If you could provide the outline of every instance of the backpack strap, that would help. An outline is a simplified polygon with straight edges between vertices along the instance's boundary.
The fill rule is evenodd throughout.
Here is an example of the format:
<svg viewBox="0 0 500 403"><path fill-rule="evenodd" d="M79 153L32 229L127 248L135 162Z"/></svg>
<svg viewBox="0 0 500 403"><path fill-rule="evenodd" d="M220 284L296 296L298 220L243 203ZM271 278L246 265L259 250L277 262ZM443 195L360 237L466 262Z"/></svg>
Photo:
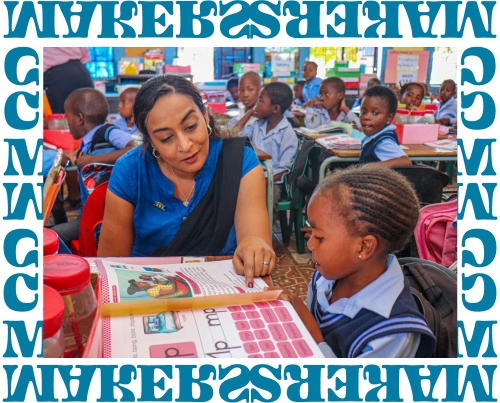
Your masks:
<svg viewBox="0 0 500 403"><path fill-rule="evenodd" d="M109 142L109 138L110 132L114 129L119 129L116 125L112 124L105 124L100 127L100 128L96 130L92 139L90 147L88 152L89 154L94 151L95 148L98 144L103 143L111 143Z"/></svg>
<svg viewBox="0 0 500 403"><path fill-rule="evenodd" d="M417 264L408 265L407 267L410 272L418 282L422 288L424 294L429 303L433 306L440 318L444 318L453 312L453 309L440 288L436 285L432 279L425 271L418 262Z"/></svg>

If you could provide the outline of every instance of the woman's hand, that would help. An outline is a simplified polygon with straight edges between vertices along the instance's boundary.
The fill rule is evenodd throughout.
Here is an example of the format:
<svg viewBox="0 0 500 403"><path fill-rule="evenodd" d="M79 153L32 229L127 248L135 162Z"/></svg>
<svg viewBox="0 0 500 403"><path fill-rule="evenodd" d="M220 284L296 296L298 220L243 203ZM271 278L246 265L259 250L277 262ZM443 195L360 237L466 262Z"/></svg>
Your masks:
<svg viewBox="0 0 500 403"><path fill-rule="evenodd" d="M244 238L238 245L234 254L233 260L233 264L237 273L245 276L245 280L248 287L253 288L253 276L264 276L272 273L275 267L276 260L276 256L274 251L264 239L258 236L251 235Z"/></svg>
<svg viewBox="0 0 500 403"><path fill-rule="evenodd" d="M284 300L290 302L304 324L317 344L325 341L320 328L316 320L303 301L299 298L293 293L286 289L282 289L281 287L273 286L271 287L265 287L264 291L269 291L282 290L281 294L279 295L279 299Z"/></svg>

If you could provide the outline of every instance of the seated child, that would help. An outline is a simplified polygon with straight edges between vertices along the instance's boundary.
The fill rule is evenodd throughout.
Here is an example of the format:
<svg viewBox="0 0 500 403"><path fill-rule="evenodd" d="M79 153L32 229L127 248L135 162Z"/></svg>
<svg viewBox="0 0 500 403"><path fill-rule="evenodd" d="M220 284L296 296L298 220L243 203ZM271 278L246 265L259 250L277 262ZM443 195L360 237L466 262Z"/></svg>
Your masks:
<svg viewBox="0 0 500 403"><path fill-rule="evenodd" d="M252 71L246 73L240 78L239 85L239 93L240 101L245 105L245 114L240 120L239 117L234 117L227 123L227 127L236 131L240 131L244 127L248 125L252 125L256 119L253 115L253 109L258 99L261 86L261 79L258 73Z"/></svg>
<svg viewBox="0 0 500 403"><path fill-rule="evenodd" d="M455 97L456 95L456 84L453 80L450 79L443 81L443 82L439 91L439 95L440 101L438 105L438 109L434 115L436 119L436 123L439 123L443 125L451 125L457 123L457 102Z"/></svg>
<svg viewBox="0 0 500 403"><path fill-rule="evenodd" d="M436 341L423 316L419 311L410 291L410 285L393 253L404 248L416 225L419 213L419 201L413 188L402 175L383 167L368 167L335 171L319 184L309 202L308 216L312 229L312 235L308 243L315 269L307 294L307 306L296 296L285 289L279 297L290 301L326 357L351 358L426 358L433 353Z"/></svg>
<svg viewBox="0 0 500 403"><path fill-rule="evenodd" d="M92 141L97 131L102 127L109 112L109 107L105 97L101 92L92 88L83 88L74 91L69 95L65 102L64 106L68 121L69 130L74 139L82 139L76 163L79 169L88 164L93 163L103 163L114 164L117 159L135 146L130 133L121 130L116 127L109 132L109 142L118 150L98 155L90 155L93 145ZM58 233L61 239L67 244L72 240L78 239L80 218L66 223L54 226L52 229ZM81 196L87 190L80 187ZM82 197L82 205L86 198Z"/></svg>
<svg viewBox="0 0 500 403"><path fill-rule="evenodd" d="M392 123L398 104L397 97L391 89L381 86L374 86L366 91L360 109L360 120L362 129L366 137L362 141L362 146L359 161L360 164L375 164L389 167L394 166L412 165L411 161L399 145L397 134L395 132L396 127Z"/></svg>
<svg viewBox="0 0 500 403"><path fill-rule="evenodd" d="M227 90L231 95L231 97L227 99L229 100L227 101L232 102L236 103L240 100L239 96L238 79L236 78L233 78L229 79L226 86Z"/></svg>
<svg viewBox="0 0 500 403"><path fill-rule="evenodd" d="M300 80L298 81L297 81L293 88L294 99L292 103L295 105L301 106L304 105L305 101L303 97L303 88L305 84L305 80Z"/></svg>
<svg viewBox="0 0 500 403"><path fill-rule="evenodd" d="M302 96L304 100L304 106L312 99L318 98L320 90L320 87L322 80L321 78L317 77L317 63L309 61L304 64L302 74L305 81L302 91Z"/></svg>
<svg viewBox="0 0 500 403"><path fill-rule="evenodd" d="M131 134L136 134L138 131L138 129L134 122L133 115L133 108L136 96L138 92L139 88L126 88L120 95L120 102L118 106L119 113L123 117L113 122L114 126L115 125L120 129Z"/></svg>
<svg viewBox="0 0 500 403"><path fill-rule="evenodd" d="M367 82L367 86L366 89L368 89L376 85L381 85L381 81L378 78L374 77ZM357 97L352 107L353 110L355 107L359 107L363 98L364 97Z"/></svg>
<svg viewBox="0 0 500 403"><path fill-rule="evenodd" d="M280 82L276 82L265 85L262 89L258 98L254 113L257 120L251 125L247 126L240 132L240 136L247 136L255 147L271 155L271 163L273 171L275 187L275 202L279 202L282 184L284 179L283 176L291 169L298 146L298 140L295 133L287 119L284 117L284 113L291 105L293 98L292 91L288 85Z"/></svg>
<svg viewBox="0 0 500 403"><path fill-rule="evenodd" d="M349 123L353 123L358 127L360 127L359 119L347 106L344 98L346 89L345 84L340 78L335 77L331 77L323 80L320 89L320 98L310 100L307 104L305 120L306 127L312 129L321 125L328 125L332 121L336 121Z"/></svg>
<svg viewBox="0 0 500 403"><path fill-rule="evenodd" d="M419 107L425 95L425 90L423 86L419 83L415 82L410 82L403 85L400 91L399 100L402 103L406 105L406 109L411 111L415 110L419 110Z"/></svg>

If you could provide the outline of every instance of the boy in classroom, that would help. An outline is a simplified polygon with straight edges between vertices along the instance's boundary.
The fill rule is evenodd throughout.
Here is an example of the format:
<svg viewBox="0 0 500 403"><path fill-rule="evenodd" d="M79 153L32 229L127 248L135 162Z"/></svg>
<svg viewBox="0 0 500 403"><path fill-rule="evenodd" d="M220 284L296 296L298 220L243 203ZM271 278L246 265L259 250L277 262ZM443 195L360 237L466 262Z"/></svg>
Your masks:
<svg viewBox="0 0 500 403"><path fill-rule="evenodd" d="M457 121L457 102L455 97L456 95L456 84L452 79L444 80L439 91L439 95L440 101L438 105L438 108L434 115L437 123L444 125L454 125Z"/></svg>
<svg viewBox="0 0 500 403"><path fill-rule="evenodd" d="M304 105L306 105L309 101L318 97L320 91L320 87L322 80L321 78L317 77L317 64L311 61L307 61L304 65L302 74L305 81L302 91L302 96L304 100Z"/></svg>
<svg viewBox="0 0 500 403"><path fill-rule="evenodd" d="M411 160L401 148L399 144L397 135L395 131L396 126L391 123L397 110L398 102L397 97L391 89L381 86L374 86L366 91L360 109L360 121L362 129L366 137L362 141L362 145L359 159L359 163L363 165L366 164L381 165L387 167L412 165Z"/></svg>
<svg viewBox="0 0 500 403"><path fill-rule="evenodd" d="M136 146L129 132L122 131L118 127L110 128L108 141L118 150L96 155L90 155L97 139L104 136L104 132L107 125L103 125L109 112L109 107L105 97L101 92L92 88L83 88L74 91L69 95L65 102L64 106L68 121L69 130L74 139L82 139L81 144L75 164L81 169L84 166L91 163L104 163L113 164L124 154L129 150ZM71 240L79 239L80 216L76 219L69 222L54 226L52 229L57 232L62 241L69 245ZM82 195L87 191L80 186L80 195L82 199L82 207L84 207L85 199Z"/></svg>
<svg viewBox="0 0 500 403"><path fill-rule="evenodd" d="M308 242L315 270L307 292L307 306L296 296L288 290L283 290L279 298L290 302L327 358L425 358L433 353L436 341L424 318L420 313L411 293L409 283L405 278L394 253L404 247L414 230L419 214L419 202L413 187L402 175L384 167L370 166L362 169L358 168L335 171L324 179L315 190L309 204L308 215L313 234Z"/></svg>
<svg viewBox="0 0 500 403"><path fill-rule="evenodd" d="M123 131L128 132L132 135L137 133L138 129L134 122L133 115L133 108L136 96L139 90L138 88L129 87L124 90L120 95L120 102L118 108L120 114L122 118L117 120L112 123Z"/></svg>
<svg viewBox="0 0 500 403"><path fill-rule="evenodd" d="M294 99L292 103L295 105L301 106L304 105L305 101L303 97L303 88L305 84L305 80L300 80L298 81L297 81L293 88Z"/></svg>
<svg viewBox="0 0 500 403"><path fill-rule="evenodd" d="M239 134L241 136L247 136L255 147L271 155L271 162L274 178L274 199L276 205L279 200L283 189L284 174L290 171L298 148L298 139L292 127L284 115L285 111L290 107L293 100L293 95L292 91L288 85L280 82L276 82L264 85L259 95L255 108L254 114L257 120L251 125L246 126Z"/></svg>
<svg viewBox="0 0 500 403"><path fill-rule="evenodd" d="M329 125L331 121L336 121L349 123L353 123L355 126L360 127L359 119L347 106L345 102L345 93L346 89L345 84L340 78L334 77L326 78L321 84L320 91L320 97L315 99L310 100L307 104L305 119L305 126L312 129L321 125Z"/></svg>
<svg viewBox="0 0 500 403"><path fill-rule="evenodd" d="M399 100L402 103L406 105L406 109L412 111L419 110L419 107L425 95L425 89L420 83L414 82L410 82L403 85L400 91Z"/></svg>
<svg viewBox="0 0 500 403"><path fill-rule="evenodd" d="M367 86L366 89L370 88L373 86L377 85L381 85L381 81L378 78L374 77L367 82ZM352 104L352 109L356 108L354 107L359 107L363 98L362 96L357 98L356 99L353 105Z"/></svg>
<svg viewBox="0 0 500 403"><path fill-rule="evenodd" d="M239 117L234 117L227 122L227 127L238 132L243 128L254 123L257 119L254 115L254 108L258 99L261 86L261 79L258 73L251 71L246 73L240 78L239 85L239 95L240 101L245 105L245 114L240 120Z"/></svg>
<svg viewBox="0 0 500 403"><path fill-rule="evenodd" d="M236 104L240 100L239 96L238 79L234 77L230 79L229 79L226 86L227 91L229 92L231 96L228 99L229 102L233 102Z"/></svg>

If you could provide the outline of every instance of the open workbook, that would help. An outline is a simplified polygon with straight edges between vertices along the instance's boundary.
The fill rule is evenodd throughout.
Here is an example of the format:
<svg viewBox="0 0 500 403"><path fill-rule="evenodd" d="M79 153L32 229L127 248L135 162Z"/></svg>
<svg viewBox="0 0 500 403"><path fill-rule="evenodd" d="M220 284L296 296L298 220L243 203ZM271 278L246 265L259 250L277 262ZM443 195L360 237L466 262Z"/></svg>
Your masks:
<svg viewBox="0 0 500 403"><path fill-rule="evenodd" d="M261 278L254 278L254 288L246 287L244 277L236 274L231 261L223 261L152 265L121 263L106 259L95 260L102 280L102 309L110 315L102 318L102 345L103 357L140 358L296 358L323 357L321 352L289 302L276 299L277 292L262 293L266 284ZM196 301L202 308L190 309L190 301ZM130 309L126 314L118 314L122 305ZM264 301L260 295L275 295Z"/></svg>
<svg viewBox="0 0 500 403"><path fill-rule="evenodd" d="M344 134L336 134L316 139L317 143L328 149L336 148L349 149L361 149L361 141L358 140L348 135Z"/></svg>
<svg viewBox="0 0 500 403"><path fill-rule="evenodd" d="M317 138L326 136L330 135L334 133L342 133L349 134L352 129L352 125L348 123L340 122L332 122L328 125L321 125L315 128L311 129L305 127L301 127L300 130L305 132L309 136L313 138Z"/></svg>

